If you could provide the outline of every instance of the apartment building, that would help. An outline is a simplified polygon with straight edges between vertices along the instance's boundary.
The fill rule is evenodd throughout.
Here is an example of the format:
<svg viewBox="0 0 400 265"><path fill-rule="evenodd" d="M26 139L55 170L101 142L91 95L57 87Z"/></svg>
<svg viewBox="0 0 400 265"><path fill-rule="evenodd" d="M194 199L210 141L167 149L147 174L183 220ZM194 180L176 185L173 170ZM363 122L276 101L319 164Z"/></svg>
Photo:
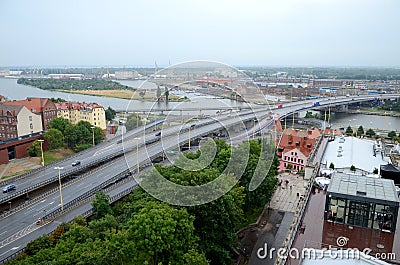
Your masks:
<svg viewBox="0 0 400 265"><path fill-rule="evenodd" d="M14 139L18 139L20 137L34 134L42 131L42 122L41 115L33 113L27 108L25 106L17 105L8 105L4 103L0 103L0 140L5 141Z"/></svg>
<svg viewBox="0 0 400 265"><path fill-rule="evenodd" d="M57 109L55 103L53 102L48 98L33 98L29 97L25 100L16 100L12 101L4 102L4 104L9 105L20 106L24 106L30 111L33 113L41 115L42 127L45 131L48 127L48 123L53 119L57 117Z"/></svg>
<svg viewBox="0 0 400 265"><path fill-rule="evenodd" d="M86 121L93 125L101 128L105 133L106 129L106 124L105 111L103 107L99 105L94 103L76 102L61 102L56 104L57 112L57 116L67 119L73 124L77 124L80 121Z"/></svg>

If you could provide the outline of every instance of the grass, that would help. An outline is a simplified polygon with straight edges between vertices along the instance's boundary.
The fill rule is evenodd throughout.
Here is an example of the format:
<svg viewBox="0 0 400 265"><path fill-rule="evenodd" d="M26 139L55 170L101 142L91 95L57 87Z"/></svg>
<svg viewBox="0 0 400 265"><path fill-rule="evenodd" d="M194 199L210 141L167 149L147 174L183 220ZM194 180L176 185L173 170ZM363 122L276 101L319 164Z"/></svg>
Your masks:
<svg viewBox="0 0 400 265"><path fill-rule="evenodd" d="M72 150L63 148L60 148L58 149L46 151L44 153L44 158L45 164L49 164L50 163L61 159L74 153Z"/></svg>

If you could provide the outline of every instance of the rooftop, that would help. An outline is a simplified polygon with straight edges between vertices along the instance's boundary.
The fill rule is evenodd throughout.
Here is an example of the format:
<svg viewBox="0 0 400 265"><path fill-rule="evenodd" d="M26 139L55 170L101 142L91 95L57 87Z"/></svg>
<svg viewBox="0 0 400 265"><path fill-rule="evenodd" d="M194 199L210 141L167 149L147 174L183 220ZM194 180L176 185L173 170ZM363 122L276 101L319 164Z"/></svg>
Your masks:
<svg viewBox="0 0 400 265"><path fill-rule="evenodd" d="M391 160L387 157L383 157L379 152L374 157L373 144L374 146L374 141L352 137L345 137L345 141L342 143L339 142L340 138L336 137L335 141L330 142L327 147L321 162L329 166L331 162L335 165L335 169L342 168L350 168L352 164L357 168L369 172L373 172L374 168L379 169L381 164L386 164ZM342 150L340 156L338 156L339 148Z"/></svg>
<svg viewBox="0 0 400 265"><path fill-rule="evenodd" d="M374 178L363 176L351 175L336 173L331 177L331 182L328 188L328 194L331 193L346 195L350 197L364 197L369 199L387 202L392 202L399 203L399 199L397 195L395 186L393 181L389 179Z"/></svg>

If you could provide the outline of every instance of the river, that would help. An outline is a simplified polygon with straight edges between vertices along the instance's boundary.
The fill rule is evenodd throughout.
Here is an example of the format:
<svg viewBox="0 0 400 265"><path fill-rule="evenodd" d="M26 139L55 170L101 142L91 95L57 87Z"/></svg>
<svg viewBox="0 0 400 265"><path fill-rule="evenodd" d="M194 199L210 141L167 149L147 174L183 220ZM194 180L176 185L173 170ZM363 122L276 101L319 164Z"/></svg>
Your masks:
<svg viewBox="0 0 400 265"><path fill-rule="evenodd" d="M157 103L146 101L142 101L100 97L96 96L83 95L66 93L43 90L34 87L17 84L17 79L10 79L0 78L0 94L10 99L24 99L29 96L32 97L47 97L62 98L66 100L75 101L95 102L105 107L111 106L113 109L133 111L148 109L165 109L165 103ZM338 113L332 116L332 126L335 128L347 127L348 126L357 127L361 125L366 129L370 128L377 129L395 130L400 131L400 117L380 116L357 114L352 114ZM215 108L220 107L232 107L241 106L245 104L227 99L217 99L212 96L200 95L196 93L181 94L191 99L191 102L172 102L168 103L168 108L174 108L179 107L184 108L205 109L205 106L211 106ZM143 80L123 80L122 84L134 87L138 87L142 86L146 88L155 88L155 84L147 82L143 84ZM199 111L185 111L183 115L196 114ZM216 110L202 111L205 114L215 114Z"/></svg>
<svg viewBox="0 0 400 265"><path fill-rule="evenodd" d="M157 103L149 101L127 100L126 99L110 98L96 96L84 95L43 90L34 87L18 84L16 79L12 79L0 78L0 95L6 96L8 99L17 100L24 99L27 97L36 97L61 98L70 101L76 101L95 102L107 108L109 106L118 111L134 111L154 109L165 109L166 107L165 102ZM218 99L212 96L204 95L197 93L185 93L180 96L186 96L192 100L189 102L170 102L166 105L169 109L180 108L205 109L205 106L211 106L214 108L222 107L221 108L242 106L246 104L227 99ZM128 85L134 87L140 87L144 81L141 80L134 81L121 81L122 84ZM154 88L156 84L147 82L142 87L149 88ZM203 114L215 114L217 110L202 111ZM186 115L198 113L197 109L196 111L186 111L182 114Z"/></svg>

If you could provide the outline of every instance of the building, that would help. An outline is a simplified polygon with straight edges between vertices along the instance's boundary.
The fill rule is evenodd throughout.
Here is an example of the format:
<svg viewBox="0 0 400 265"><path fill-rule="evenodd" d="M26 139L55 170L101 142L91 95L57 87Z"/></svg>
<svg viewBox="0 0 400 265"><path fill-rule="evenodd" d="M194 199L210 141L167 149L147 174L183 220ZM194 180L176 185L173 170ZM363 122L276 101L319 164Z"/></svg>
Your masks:
<svg viewBox="0 0 400 265"><path fill-rule="evenodd" d="M328 221L343 224L395 233L400 202L393 180L362 176L348 175L339 173L335 173L332 178L326 194L326 198L324 219Z"/></svg>
<svg viewBox="0 0 400 265"><path fill-rule="evenodd" d="M318 139L321 135L321 130L317 129L307 130L307 131L295 129L288 128L283 130L281 138L278 147L278 156L281 163L280 168L281 170L287 168L289 164L294 171L305 170L306 163L310 154L312 151Z"/></svg>
<svg viewBox="0 0 400 265"><path fill-rule="evenodd" d="M76 102L61 102L59 103L55 103L57 111L57 116L67 119L73 124L77 124L80 121L86 121L93 125L101 128L106 133L106 124L105 111L103 107L99 105L94 103Z"/></svg>
<svg viewBox="0 0 400 265"><path fill-rule="evenodd" d="M0 103L0 141L8 141L13 139L17 139L20 137L34 134L42 131L42 123L40 114L35 114L25 107L20 105L7 105L3 103Z"/></svg>
<svg viewBox="0 0 400 265"><path fill-rule="evenodd" d="M68 79L81 80L85 77L84 76L83 74L49 74L48 77L54 79Z"/></svg>
<svg viewBox="0 0 400 265"><path fill-rule="evenodd" d="M118 79L123 80L130 79L134 79L139 77L139 73L136 71L116 71L115 74L115 78Z"/></svg>
<svg viewBox="0 0 400 265"><path fill-rule="evenodd" d="M338 88L344 87L345 83L345 81L344 80L328 79L314 79L312 82L312 87L316 88L327 87L340 87Z"/></svg>
<svg viewBox="0 0 400 265"><path fill-rule="evenodd" d="M33 98L29 97L25 100L17 100L5 102L4 104L9 105L20 106L24 106L30 111L33 113L41 115L42 126L43 130L47 130L48 126L48 123L53 119L57 117L57 109L55 103L53 102L48 98Z"/></svg>

